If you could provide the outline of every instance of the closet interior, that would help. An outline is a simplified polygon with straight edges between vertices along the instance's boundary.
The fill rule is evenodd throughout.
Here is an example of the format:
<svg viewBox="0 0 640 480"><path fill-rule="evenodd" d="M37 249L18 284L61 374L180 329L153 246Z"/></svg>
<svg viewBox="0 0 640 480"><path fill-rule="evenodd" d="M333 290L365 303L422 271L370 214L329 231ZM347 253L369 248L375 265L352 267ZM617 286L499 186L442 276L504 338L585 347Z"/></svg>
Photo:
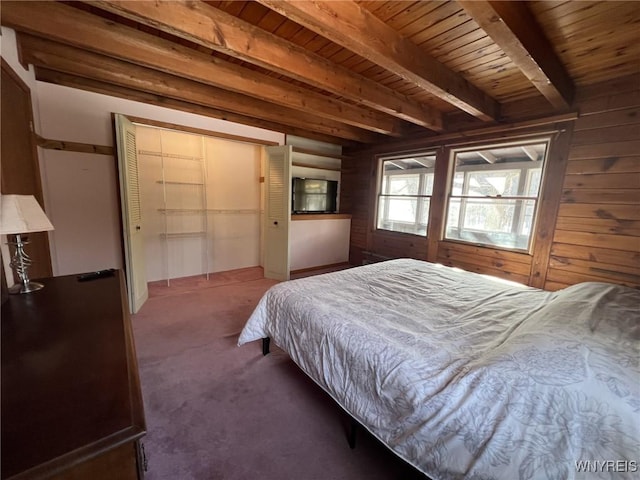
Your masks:
<svg viewBox="0 0 640 480"><path fill-rule="evenodd" d="M200 275L207 276L211 273L260 265L261 255L261 182L262 146L185 132L147 126L136 125L136 135L139 183L144 235L147 282L165 280L169 285L171 279Z"/></svg>

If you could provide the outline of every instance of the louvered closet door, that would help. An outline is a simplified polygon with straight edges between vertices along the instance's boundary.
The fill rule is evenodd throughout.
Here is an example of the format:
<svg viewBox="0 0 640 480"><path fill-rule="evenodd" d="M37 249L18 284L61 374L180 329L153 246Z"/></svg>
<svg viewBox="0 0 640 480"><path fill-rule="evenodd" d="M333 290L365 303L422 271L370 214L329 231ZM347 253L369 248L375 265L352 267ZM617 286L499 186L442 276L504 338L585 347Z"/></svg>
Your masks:
<svg viewBox="0 0 640 480"><path fill-rule="evenodd" d="M135 126L124 116L117 114L115 116L119 174L123 220L123 228L125 251L125 259L127 286L131 313L136 313L148 298L148 291L146 277L144 239L142 224L137 155Z"/></svg>
<svg viewBox="0 0 640 480"><path fill-rule="evenodd" d="M289 229L291 205L291 185L290 170L292 146L278 146L276 147L266 147L267 155L265 174L265 190L266 196L265 217L265 224L264 273L265 277L280 280L289 280Z"/></svg>

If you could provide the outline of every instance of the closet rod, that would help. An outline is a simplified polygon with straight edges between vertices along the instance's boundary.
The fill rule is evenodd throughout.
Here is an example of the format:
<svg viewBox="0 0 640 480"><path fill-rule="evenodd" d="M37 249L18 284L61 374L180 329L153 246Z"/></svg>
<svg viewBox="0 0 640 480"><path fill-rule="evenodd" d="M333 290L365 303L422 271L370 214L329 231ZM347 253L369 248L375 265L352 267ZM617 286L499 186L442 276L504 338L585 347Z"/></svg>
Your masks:
<svg viewBox="0 0 640 480"><path fill-rule="evenodd" d="M203 160L203 157L174 154L142 150L138 150L138 154L144 155L157 156L165 158L171 158L188 160L197 161L199 162Z"/></svg>

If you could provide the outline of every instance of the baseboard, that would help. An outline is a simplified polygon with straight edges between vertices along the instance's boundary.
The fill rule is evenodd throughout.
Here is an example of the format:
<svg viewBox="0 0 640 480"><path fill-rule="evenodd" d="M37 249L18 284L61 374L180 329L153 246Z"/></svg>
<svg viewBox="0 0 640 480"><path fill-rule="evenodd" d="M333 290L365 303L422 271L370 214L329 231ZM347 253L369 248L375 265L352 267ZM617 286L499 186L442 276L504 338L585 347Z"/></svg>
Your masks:
<svg viewBox="0 0 640 480"><path fill-rule="evenodd" d="M346 267L352 265L348 262L342 262L338 263L311 267L295 270L290 271L290 274L299 274L311 272L319 270L322 270L336 268Z"/></svg>

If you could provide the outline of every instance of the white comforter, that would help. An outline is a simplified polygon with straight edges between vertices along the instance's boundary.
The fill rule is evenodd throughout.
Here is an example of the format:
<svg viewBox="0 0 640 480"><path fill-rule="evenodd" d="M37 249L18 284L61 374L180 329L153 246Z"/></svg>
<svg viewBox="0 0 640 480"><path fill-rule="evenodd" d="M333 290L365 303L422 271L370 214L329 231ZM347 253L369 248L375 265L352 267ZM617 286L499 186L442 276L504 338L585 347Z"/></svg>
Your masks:
<svg viewBox="0 0 640 480"><path fill-rule="evenodd" d="M415 260L400 259L277 284L264 295L239 337L239 344L270 336L301 368L355 418L396 453L435 480L454 479L535 479L628 478L637 475L640 447L639 413L640 407L639 382L640 292L629 288L599 283L579 284L555 293L506 283L496 279Z"/></svg>

